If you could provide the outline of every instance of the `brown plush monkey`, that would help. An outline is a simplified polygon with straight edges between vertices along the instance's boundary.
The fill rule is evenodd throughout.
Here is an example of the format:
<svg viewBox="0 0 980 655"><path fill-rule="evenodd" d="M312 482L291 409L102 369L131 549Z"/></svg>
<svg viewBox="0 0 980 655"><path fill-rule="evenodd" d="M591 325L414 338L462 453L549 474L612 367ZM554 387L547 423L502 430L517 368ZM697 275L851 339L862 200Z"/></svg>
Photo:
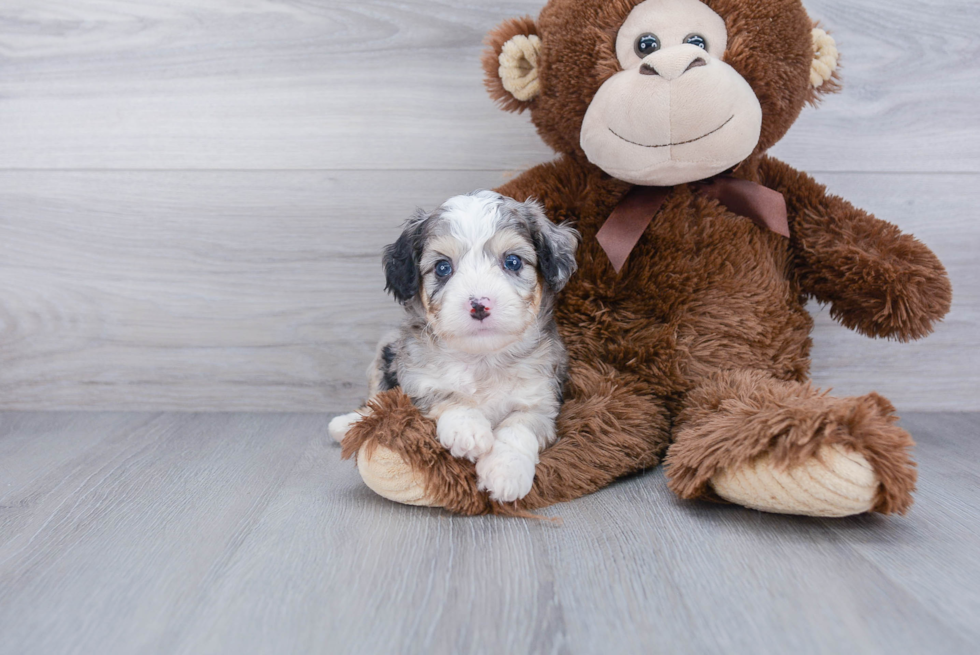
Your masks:
<svg viewBox="0 0 980 655"><path fill-rule="evenodd" d="M846 326L870 336L909 340L926 336L950 308L951 289L943 266L926 245L825 190L823 185L765 154L789 129L804 106L837 87L834 41L812 23L799 0L551 0L536 19L507 21L489 36L485 64L488 90L507 111L529 111L541 137L559 154L555 161L535 167L498 190L508 196L540 199L553 221L572 220L583 235L578 271L559 298L557 320L571 356L570 380L559 422L559 441L541 454L532 492L514 506L500 507L478 491L472 463L453 459L435 439L434 428L396 388L376 400L373 413L353 427L344 443L345 456L355 455L364 482L380 494L399 502L439 506L464 514L523 512L594 492L619 477L666 462L670 488L683 498L720 498L766 511L838 517L868 511L905 513L916 481L909 434L895 425L894 407L878 394L836 399L808 384L811 318L803 305L808 297L830 305L832 315ZM710 185L695 183L730 171Z"/></svg>

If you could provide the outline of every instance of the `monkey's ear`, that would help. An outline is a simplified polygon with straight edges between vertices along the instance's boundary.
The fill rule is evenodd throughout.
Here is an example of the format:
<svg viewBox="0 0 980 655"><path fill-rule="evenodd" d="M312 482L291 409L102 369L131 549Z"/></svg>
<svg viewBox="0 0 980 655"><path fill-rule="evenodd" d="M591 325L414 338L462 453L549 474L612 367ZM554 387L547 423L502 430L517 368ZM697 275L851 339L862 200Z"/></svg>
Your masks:
<svg viewBox="0 0 980 655"><path fill-rule="evenodd" d="M838 71L840 57L835 40L824 30L815 23L811 33L813 48L813 59L811 63L810 78L811 91L809 100L811 104L816 104L823 95L836 92L841 89Z"/></svg>
<svg viewBox="0 0 980 655"><path fill-rule="evenodd" d="M412 298L419 292L420 282L418 264L421 236L421 227L427 215L420 209L414 218L409 219L402 233L396 242L385 247L383 257L383 264L386 280L385 290L391 293L397 301L404 304Z"/></svg>
<svg viewBox="0 0 980 655"><path fill-rule="evenodd" d="M508 20L489 33L485 40L487 46L482 59L485 76L485 85L492 98L506 111L521 112L529 107L540 92L539 68L541 43L534 20L530 16Z"/></svg>

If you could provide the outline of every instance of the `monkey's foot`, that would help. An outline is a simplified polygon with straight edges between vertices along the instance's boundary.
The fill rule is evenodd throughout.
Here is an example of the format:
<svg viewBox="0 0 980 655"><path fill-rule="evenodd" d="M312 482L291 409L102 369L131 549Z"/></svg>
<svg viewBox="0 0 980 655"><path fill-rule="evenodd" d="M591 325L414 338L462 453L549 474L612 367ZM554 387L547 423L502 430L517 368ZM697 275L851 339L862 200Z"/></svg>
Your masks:
<svg viewBox="0 0 980 655"><path fill-rule="evenodd" d="M342 443L342 457L349 458L356 455L358 469L365 484L382 497L405 504L443 507L457 513L470 515L483 514L493 511L489 497L478 489L475 467L472 461L454 458L436 437L436 423L422 415L407 396L397 388L379 394L368 403L368 411L362 419L351 425Z"/></svg>
<svg viewBox="0 0 980 655"><path fill-rule="evenodd" d="M776 465L769 454L743 465L724 470L713 477L710 483L716 494L729 502L768 512L827 517L841 517L867 512L873 509L881 481L865 457L839 444L823 445L816 454L801 464L790 467Z"/></svg>
<svg viewBox="0 0 980 655"><path fill-rule="evenodd" d="M427 495L423 479L398 453L382 445L375 445L372 450L368 444L363 444L357 454L357 467L363 481L372 491L389 500L403 504L421 506L437 506L436 502Z"/></svg>
<svg viewBox="0 0 980 655"><path fill-rule="evenodd" d="M764 371L721 371L690 393L675 423L675 439L667 456L669 485L681 498L718 498L764 511L815 516L844 516L868 512L905 514L911 504L916 478L915 466L908 455L913 443L909 434L898 426L893 406L884 398L874 393L859 397L835 398L804 383L774 379Z"/></svg>

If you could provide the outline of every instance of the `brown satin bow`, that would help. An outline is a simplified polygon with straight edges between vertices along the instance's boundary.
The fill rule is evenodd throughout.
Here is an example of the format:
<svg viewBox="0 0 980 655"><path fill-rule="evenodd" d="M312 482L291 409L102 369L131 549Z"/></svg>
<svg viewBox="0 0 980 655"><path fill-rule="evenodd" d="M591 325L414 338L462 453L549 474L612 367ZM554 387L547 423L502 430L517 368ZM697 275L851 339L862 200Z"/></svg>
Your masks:
<svg viewBox="0 0 980 655"><path fill-rule="evenodd" d="M606 220L596 235L597 240L607 255L616 272L620 272L631 252L654 217L659 211L673 187L653 187L635 186L623 199ZM786 204L782 194L759 184L727 175L723 175L693 184L697 191L723 204L733 213L747 217L758 225L788 238L789 234Z"/></svg>

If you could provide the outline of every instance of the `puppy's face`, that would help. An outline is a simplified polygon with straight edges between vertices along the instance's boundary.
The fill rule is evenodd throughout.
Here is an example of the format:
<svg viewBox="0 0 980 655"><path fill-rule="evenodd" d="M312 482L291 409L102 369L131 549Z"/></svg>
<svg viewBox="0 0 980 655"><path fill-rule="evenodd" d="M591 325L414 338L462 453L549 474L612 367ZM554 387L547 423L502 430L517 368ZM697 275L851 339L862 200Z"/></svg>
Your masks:
<svg viewBox="0 0 980 655"><path fill-rule="evenodd" d="M387 248L384 259L388 288L400 302L423 314L428 327L451 348L465 352L486 354L497 351L517 341L530 329L536 329L544 300L562 287L576 268L574 255L578 234L568 226L556 226L546 218L540 206L532 200L522 204L487 190L468 195L454 197L430 214L420 213L410 220L398 242Z"/></svg>

